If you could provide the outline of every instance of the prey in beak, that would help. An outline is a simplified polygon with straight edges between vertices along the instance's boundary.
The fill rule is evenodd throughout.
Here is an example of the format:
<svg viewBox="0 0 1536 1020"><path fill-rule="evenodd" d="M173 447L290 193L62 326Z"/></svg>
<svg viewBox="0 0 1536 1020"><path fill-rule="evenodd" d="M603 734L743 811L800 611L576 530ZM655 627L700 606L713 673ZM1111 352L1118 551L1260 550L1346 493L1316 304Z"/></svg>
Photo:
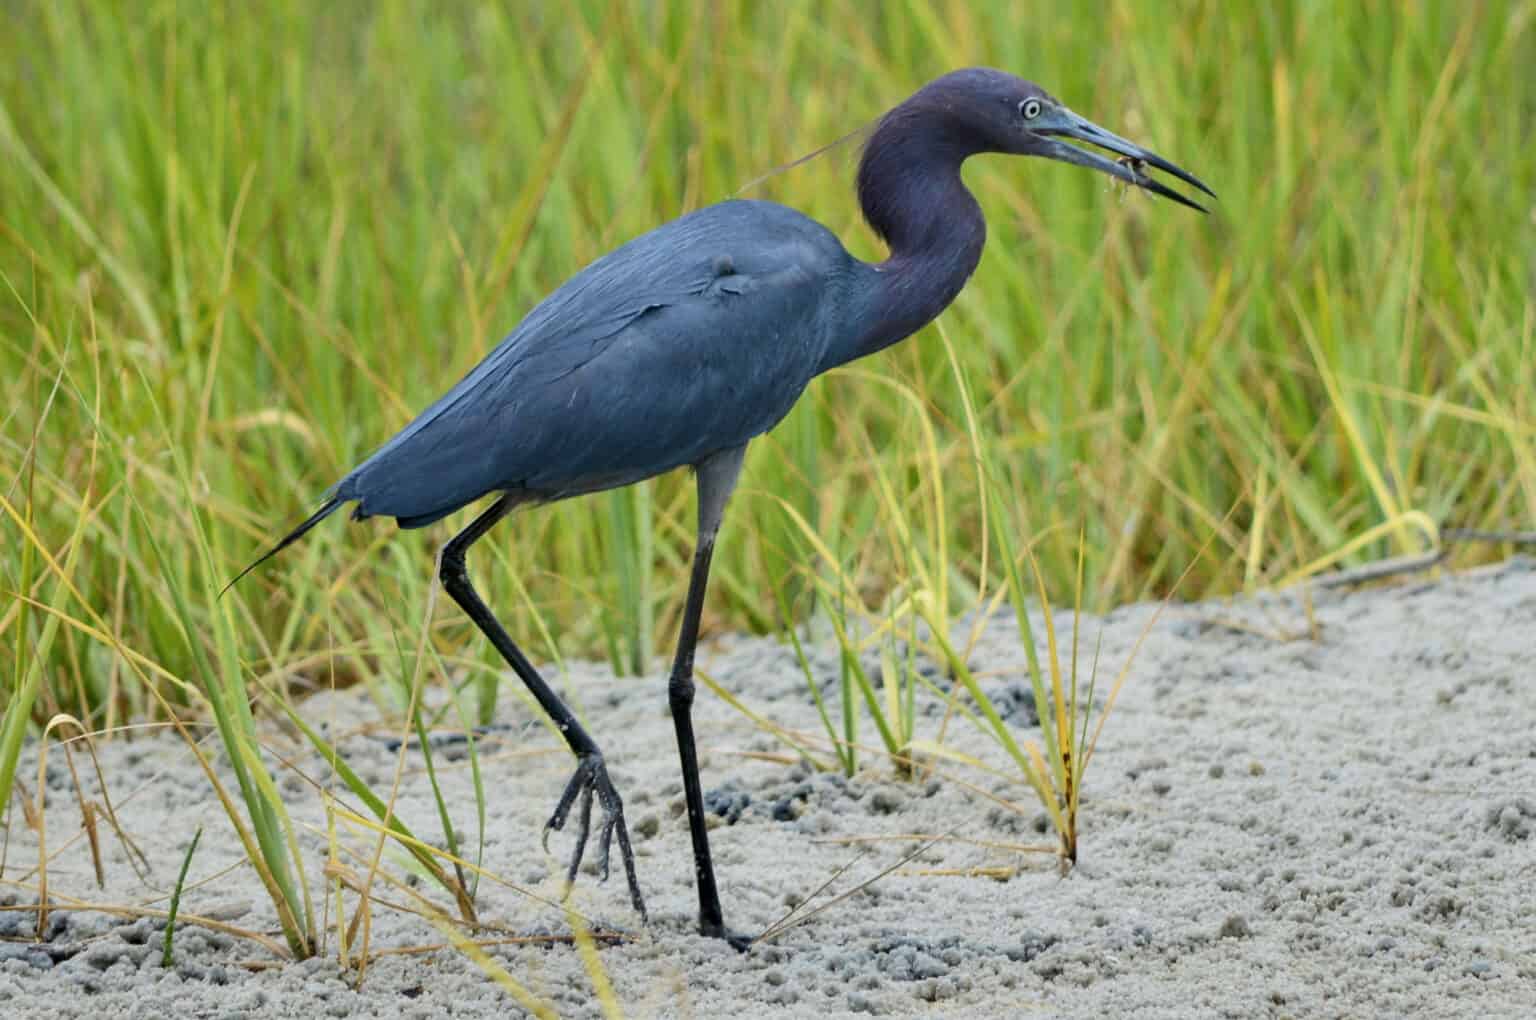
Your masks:
<svg viewBox="0 0 1536 1020"><path fill-rule="evenodd" d="M1215 198L1215 193L1196 176L1162 157L1079 116L1063 106L1046 106L1026 127L1040 139L1033 148L1036 154L1096 170L1126 183L1143 189L1204 213L1206 208L1148 174L1145 168L1150 167L1168 174ZM1091 150L1068 144L1060 139L1069 139L1105 150L1121 158L1112 160Z"/></svg>

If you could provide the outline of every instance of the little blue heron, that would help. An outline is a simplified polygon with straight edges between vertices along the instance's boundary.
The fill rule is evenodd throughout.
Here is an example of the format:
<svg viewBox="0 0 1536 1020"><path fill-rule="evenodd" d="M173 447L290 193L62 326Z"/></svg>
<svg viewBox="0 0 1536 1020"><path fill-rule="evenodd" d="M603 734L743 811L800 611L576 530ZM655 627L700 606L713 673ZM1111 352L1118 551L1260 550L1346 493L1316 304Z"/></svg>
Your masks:
<svg viewBox="0 0 1536 1020"><path fill-rule="evenodd" d="M883 116L867 139L858 168L857 193L864 217L891 253L875 265L854 258L827 228L793 209L767 201L731 200L696 210L637 238L590 264L542 302L463 379L334 486L321 507L240 576L295 541L345 503L357 502L352 519L392 515L401 529L426 526L489 494L496 500L442 548L438 573L446 591L493 644L557 726L578 763L543 831L562 830L574 806L579 822L566 880L573 883L589 837L594 795L602 809L598 848L603 876L616 835L634 909L646 916L621 802L598 746L509 636L471 584L465 565L466 550L515 508L624 486L688 465L696 472L698 532L686 602L668 687L692 840L701 932L744 945L724 924L711 858L691 718L695 648L714 543L749 442L782 421L813 377L901 341L935 318L957 295L980 261L986 221L959 173L968 156L990 152L1040 156L1088 167L1203 212L1202 207L1143 172L1150 165L1214 196L1208 187L1185 170L1071 112L1037 85L996 69L965 69L939 77ZM1122 158L1113 160L1061 140L1085 142Z"/></svg>

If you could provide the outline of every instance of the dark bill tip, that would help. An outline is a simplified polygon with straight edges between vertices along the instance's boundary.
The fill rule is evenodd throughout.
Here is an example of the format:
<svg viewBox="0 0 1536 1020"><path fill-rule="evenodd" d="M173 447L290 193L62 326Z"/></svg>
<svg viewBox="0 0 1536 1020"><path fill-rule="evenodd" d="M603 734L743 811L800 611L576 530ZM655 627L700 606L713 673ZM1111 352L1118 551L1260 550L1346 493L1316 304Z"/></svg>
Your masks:
<svg viewBox="0 0 1536 1020"><path fill-rule="evenodd" d="M1135 158L1157 169L1165 172L1191 185L1213 198L1218 197L1214 191L1193 174L1153 153L1143 150L1141 155Z"/></svg>
<svg viewBox="0 0 1536 1020"><path fill-rule="evenodd" d="M1046 135L1069 139L1097 147L1119 156L1118 160L1111 160L1090 151L1056 141L1046 154L1053 158L1095 169L1197 211L1208 213L1206 208L1145 173L1143 167L1151 167L1175 177L1213 198L1217 197L1214 191L1196 176L1170 161L1063 108L1058 121L1040 132Z"/></svg>
<svg viewBox="0 0 1536 1020"><path fill-rule="evenodd" d="M1197 211L1208 214L1209 210L1204 206L1194 201L1175 190L1168 187L1156 179L1141 173L1133 168L1131 171L1133 184L1146 190ZM1214 193L1197 181L1192 180L1188 182L1214 197ZM1182 179L1186 179L1186 174L1176 173ZM1155 166L1151 160L1142 160ZM1174 170L1167 171L1175 174Z"/></svg>

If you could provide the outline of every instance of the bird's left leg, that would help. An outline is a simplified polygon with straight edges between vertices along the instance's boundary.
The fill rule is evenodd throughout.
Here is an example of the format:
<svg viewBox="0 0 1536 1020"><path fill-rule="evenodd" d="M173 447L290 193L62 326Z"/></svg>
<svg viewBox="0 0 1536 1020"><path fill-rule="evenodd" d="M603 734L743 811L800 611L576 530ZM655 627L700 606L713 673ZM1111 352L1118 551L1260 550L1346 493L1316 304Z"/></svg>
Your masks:
<svg viewBox="0 0 1536 1020"><path fill-rule="evenodd" d="M676 732L693 849L700 906L700 930L705 935L725 939L738 949L745 949L750 940L728 931L725 927L711 859L690 710L694 699L693 665L702 609L714 543L729 498L736 484L745 450L744 446L714 454L697 466L699 532L683 619L668 688L669 702Z"/></svg>
<svg viewBox="0 0 1536 1020"><path fill-rule="evenodd" d="M599 832L599 864L603 877L607 878L610 844L616 835L633 906L643 919L647 913L636 876L633 851L624 819L622 802L608 775L602 753L568 707L560 701L498 621L470 582L464 557L469 547L517 506L514 498L505 494L443 547L438 570L445 589L502 655L558 729L579 763L544 831L547 846L548 832L562 829L573 806L577 808L578 832L567 875L567 887L574 883L591 830L591 815L594 796L602 808L603 818Z"/></svg>

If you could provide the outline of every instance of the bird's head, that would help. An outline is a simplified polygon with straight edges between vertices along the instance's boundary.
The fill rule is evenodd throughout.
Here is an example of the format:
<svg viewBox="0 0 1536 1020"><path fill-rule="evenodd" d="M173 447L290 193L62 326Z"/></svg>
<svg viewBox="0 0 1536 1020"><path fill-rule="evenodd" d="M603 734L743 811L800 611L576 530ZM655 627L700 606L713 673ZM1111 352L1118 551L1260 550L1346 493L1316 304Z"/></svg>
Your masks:
<svg viewBox="0 0 1536 1020"><path fill-rule="evenodd" d="M1145 173L1146 166L1165 172L1214 197L1214 192L1192 174L1165 159L1081 117L1037 85L1006 72L983 68L972 68L949 73L923 87L892 114L906 108L913 114L947 122L949 138L965 152L996 152L1043 157L1087 167L1203 212L1205 208ZM1116 154L1120 159L1110 159L1094 151L1066 143L1070 139Z"/></svg>

